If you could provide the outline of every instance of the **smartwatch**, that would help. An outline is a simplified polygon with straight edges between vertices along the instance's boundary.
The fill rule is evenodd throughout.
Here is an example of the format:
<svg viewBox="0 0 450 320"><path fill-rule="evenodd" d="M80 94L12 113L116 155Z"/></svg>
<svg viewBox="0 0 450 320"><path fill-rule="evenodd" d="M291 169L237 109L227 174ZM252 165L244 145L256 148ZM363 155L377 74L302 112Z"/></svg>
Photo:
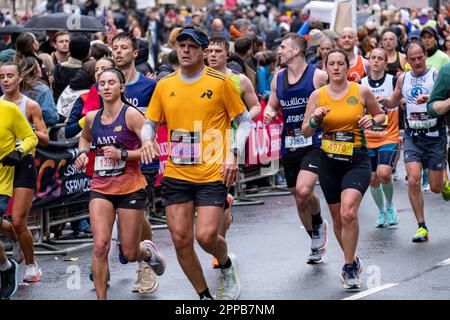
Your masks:
<svg viewBox="0 0 450 320"><path fill-rule="evenodd" d="M126 160L128 157L128 151L124 148L122 148L121 151L121 159L122 161L126 161Z"/></svg>

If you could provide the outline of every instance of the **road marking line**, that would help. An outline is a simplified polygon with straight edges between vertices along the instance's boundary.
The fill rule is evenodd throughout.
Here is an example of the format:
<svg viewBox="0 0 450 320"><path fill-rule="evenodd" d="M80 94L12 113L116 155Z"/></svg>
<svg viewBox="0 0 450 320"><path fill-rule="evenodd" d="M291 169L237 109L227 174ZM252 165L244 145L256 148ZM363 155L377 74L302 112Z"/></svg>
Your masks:
<svg viewBox="0 0 450 320"><path fill-rule="evenodd" d="M386 284L381 286L375 287L365 291L359 293L348 297L341 300L356 300L361 299L373 294L393 287L398 285L398 283L393 283L395 284Z"/></svg>
<svg viewBox="0 0 450 320"><path fill-rule="evenodd" d="M448 259L447 259L443 261L438 264L437 265L437 266L441 266L450 265L450 258Z"/></svg>

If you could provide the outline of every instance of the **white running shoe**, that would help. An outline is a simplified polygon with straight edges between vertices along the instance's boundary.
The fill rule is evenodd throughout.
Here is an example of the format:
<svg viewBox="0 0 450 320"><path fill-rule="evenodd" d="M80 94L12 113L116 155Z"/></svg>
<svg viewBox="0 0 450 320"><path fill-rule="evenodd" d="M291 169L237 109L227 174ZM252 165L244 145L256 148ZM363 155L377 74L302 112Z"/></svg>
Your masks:
<svg viewBox="0 0 450 320"><path fill-rule="evenodd" d="M220 269L219 287L217 292L217 296L218 300L237 300L240 295L241 287L239 279L237 272L238 265L236 256L230 252L229 257L232 263L231 267L226 269Z"/></svg>
<svg viewBox="0 0 450 320"><path fill-rule="evenodd" d="M12 259L14 260L19 264L24 260L24 256L22 251L20 245L19 241L15 241L17 242L13 242Z"/></svg>
<svg viewBox="0 0 450 320"><path fill-rule="evenodd" d="M142 280L142 275L144 267L139 263L139 267L137 271L136 269L137 277L137 279L136 279L132 289L132 292L140 292L140 288Z"/></svg>
<svg viewBox="0 0 450 320"><path fill-rule="evenodd" d="M25 265L25 271L23 281L26 282L39 282L41 278L42 274L42 272L38 265L36 261L34 263L29 265Z"/></svg>
<svg viewBox="0 0 450 320"><path fill-rule="evenodd" d="M150 268L147 264L142 268L141 275L139 291L140 294L145 294L152 293L158 290L159 286L159 281L157 276L153 270L154 269Z"/></svg>

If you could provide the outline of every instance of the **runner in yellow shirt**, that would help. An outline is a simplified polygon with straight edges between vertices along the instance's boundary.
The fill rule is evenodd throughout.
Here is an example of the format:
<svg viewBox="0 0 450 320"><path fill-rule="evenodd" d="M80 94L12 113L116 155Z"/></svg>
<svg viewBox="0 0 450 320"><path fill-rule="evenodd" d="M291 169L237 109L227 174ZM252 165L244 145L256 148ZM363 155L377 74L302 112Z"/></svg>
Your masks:
<svg viewBox="0 0 450 320"><path fill-rule="evenodd" d="M204 51L208 46L208 37L196 27L185 27L178 36L177 54L180 65L180 71L171 74L159 81L146 113L147 119L142 132L143 145L142 150L143 162L148 163L155 155L156 142L154 138L158 124L166 122L168 129L169 158L161 185L163 204L166 208L167 223L172 236L180 265L201 299L212 299L199 261L193 247L195 211L197 207L197 216L195 237L204 250L218 259L220 266L220 278L217 299L238 299L240 292L240 285L237 273L237 260L233 254L229 253L225 239L218 234L227 195L227 188L233 184L238 173L238 159L244 153L246 140L251 129L251 118L237 91L231 78L224 74L204 66ZM233 117L238 125L236 137L231 147L231 121Z"/></svg>

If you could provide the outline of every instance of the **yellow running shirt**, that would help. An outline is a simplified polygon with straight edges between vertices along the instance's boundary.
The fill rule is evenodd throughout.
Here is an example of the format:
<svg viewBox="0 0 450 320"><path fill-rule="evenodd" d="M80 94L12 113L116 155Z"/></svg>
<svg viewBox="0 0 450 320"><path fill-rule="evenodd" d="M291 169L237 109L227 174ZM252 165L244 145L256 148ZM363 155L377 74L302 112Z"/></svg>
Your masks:
<svg viewBox="0 0 450 320"><path fill-rule="evenodd" d="M359 83L349 82L349 89L347 93L342 99L336 100L329 95L327 91L328 86L324 86L320 89L318 97L318 106L327 108L331 110L324 118L321 126L325 133L342 132L348 132L353 133L354 139L354 143L353 148L358 148L366 146L364 130L360 128L358 124L359 118L364 116L364 110L365 108L362 103L359 93Z"/></svg>
<svg viewBox="0 0 450 320"><path fill-rule="evenodd" d="M231 119L244 112L246 108L231 78L206 66L203 73L198 80L191 82L183 81L180 77L180 71L171 74L160 80L157 85L145 115L148 119L160 123L167 122L169 159L163 176L186 181L202 183L219 181L223 181L222 165L228 152L232 146L224 141L231 141Z"/></svg>
<svg viewBox="0 0 450 320"><path fill-rule="evenodd" d="M12 151L20 148L24 150L24 155L28 154L37 145L38 140L30 126L18 107L12 103L4 100L0 100L0 159L2 159ZM11 196L13 191L14 170L14 166L3 166L0 162L0 194ZM16 147L16 140L21 140L22 144Z"/></svg>

